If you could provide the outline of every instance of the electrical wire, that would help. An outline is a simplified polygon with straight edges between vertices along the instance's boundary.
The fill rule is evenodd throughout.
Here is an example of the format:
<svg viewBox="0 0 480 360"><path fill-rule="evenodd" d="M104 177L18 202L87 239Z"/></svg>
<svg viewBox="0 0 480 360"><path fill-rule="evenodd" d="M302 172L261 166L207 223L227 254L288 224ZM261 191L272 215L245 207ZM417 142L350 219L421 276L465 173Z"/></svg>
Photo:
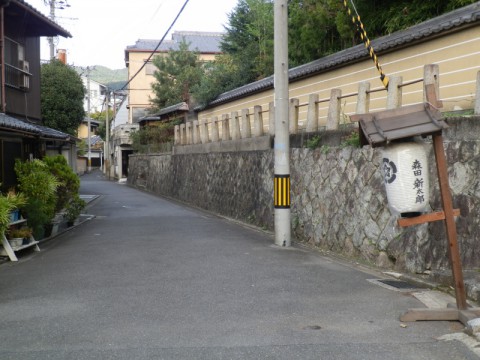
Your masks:
<svg viewBox="0 0 480 360"><path fill-rule="evenodd" d="M147 59L133 76L124 85L120 90L123 90L129 85L146 65L151 59L154 55L164 40L167 35L173 27L176 22L182 13L184 9L189 1L190 0L185 0L184 4L183 5L175 18L153 51L152 51Z"/></svg>

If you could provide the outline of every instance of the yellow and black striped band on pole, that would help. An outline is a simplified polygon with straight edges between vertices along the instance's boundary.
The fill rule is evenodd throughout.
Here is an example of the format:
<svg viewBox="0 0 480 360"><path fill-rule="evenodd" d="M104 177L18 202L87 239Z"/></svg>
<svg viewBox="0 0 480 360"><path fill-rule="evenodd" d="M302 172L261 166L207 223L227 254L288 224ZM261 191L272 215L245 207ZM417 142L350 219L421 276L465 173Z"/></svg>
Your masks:
<svg viewBox="0 0 480 360"><path fill-rule="evenodd" d="M349 16L351 16L351 19L364 44L368 51L370 56L374 63L380 75L380 78L385 88L388 88L389 78L385 75L372 46L360 17L359 13L355 14L358 16L353 15L351 10L348 4L347 0L343 0L343 3Z"/></svg>
<svg viewBox="0 0 480 360"><path fill-rule="evenodd" d="M290 175L274 175L274 207L278 209L286 209L290 208Z"/></svg>

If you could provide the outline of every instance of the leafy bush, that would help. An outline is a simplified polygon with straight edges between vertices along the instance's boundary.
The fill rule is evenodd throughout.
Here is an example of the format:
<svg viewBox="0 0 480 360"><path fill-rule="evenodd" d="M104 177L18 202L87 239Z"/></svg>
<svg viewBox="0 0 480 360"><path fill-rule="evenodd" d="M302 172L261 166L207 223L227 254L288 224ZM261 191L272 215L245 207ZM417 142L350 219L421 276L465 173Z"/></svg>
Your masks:
<svg viewBox="0 0 480 360"><path fill-rule="evenodd" d="M78 195L80 184L80 180L78 176L71 168L68 164L64 156L60 155L48 157L43 159L49 170L56 178L59 183L56 190L57 199L55 207L55 211L58 212L67 207L68 203Z"/></svg>
<svg viewBox="0 0 480 360"><path fill-rule="evenodd" d="M17 159L15 163L15 170L18 181L18 188L27 198L27 202L22 209L28 219L29 225L33 228L34 236L38 238L42 238L44 231L44 225L48 224L54 218L57 201L57 196L56 191L59 183L55 176L50 172L48 167L43 161L36 159L29 161L23 162Z"/></svg>
<svg viewBox="0 0 480 360"><path fill-rule="evenodd" d="M65 217L69 223L73 223L77 218L85 207L86 206L86 202L82 199L80 198L78 194L76 194L69 202L66 207L66 210Z"/></svg>
<svg viewBox="0 0 480 360"><path fill-rule="evenodd" d="M15 207L8 199L6 196L0 195L0 230L2 233L6 231L10 222L10 213Z"/></svg>
<svg viewBox="0 0 480 360"><path fill-rule="evenodd" d="M174 139L174 126L180 123L182 121L174 121L166 123L161 123L157 125L144 127L131 133L130 137L134 151L142 153L149 153L169 151L171 150L171 145Z"/></svg>

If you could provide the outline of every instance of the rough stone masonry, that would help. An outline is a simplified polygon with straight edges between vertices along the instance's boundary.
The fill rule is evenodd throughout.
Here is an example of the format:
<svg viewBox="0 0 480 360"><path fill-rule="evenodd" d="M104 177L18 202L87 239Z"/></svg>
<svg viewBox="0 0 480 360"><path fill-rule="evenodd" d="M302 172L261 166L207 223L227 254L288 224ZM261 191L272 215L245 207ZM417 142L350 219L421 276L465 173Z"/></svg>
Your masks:
<svg viewBox="0 0 480 360"><path fill-rule="evenodd" d="M292 230L297 240L307 242L322 248L367 261L382 267L415 273L448 268L447 243L443 221L404 228L397 227L397 218L389 209L380 169L381 151L368 146L361 148L334 146L323 146L315 149L291 148L292 218ZM273 229L273 150L241 151L206 153L132 155L130 159L128 183L151 192L170 197L213 212L269 229ZM463 268L474 269L480 266L480 201L480 117L448 119L450 127L444 133L445 145L454 207L460 209L461 214L456 221ZM440 210L441 206L433 149L430 150L430 210Z"/></svg>

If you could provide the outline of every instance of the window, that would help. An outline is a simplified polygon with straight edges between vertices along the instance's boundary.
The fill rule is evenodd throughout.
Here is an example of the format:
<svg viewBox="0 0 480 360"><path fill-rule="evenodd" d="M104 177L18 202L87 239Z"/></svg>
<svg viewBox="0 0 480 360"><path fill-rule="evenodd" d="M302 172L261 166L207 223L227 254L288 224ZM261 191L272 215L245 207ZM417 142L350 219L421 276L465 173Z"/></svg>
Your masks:
<svg viewBox="0 0 480 360"><path fill-rule="evenodd" d="M147 62L145 67L146 75L154 75L154 73L157 69L153 62L149 61L150 62Z"/></svg>
<svg viewBox="0 0 480 360"><path fill-rule="evenodd" d="M22 45L6 37L5 40L5 84L11 87L20 89L25 91L29 89L29 82L31 74L30 75L29 63L25 59L25 47Z"/></svg>

